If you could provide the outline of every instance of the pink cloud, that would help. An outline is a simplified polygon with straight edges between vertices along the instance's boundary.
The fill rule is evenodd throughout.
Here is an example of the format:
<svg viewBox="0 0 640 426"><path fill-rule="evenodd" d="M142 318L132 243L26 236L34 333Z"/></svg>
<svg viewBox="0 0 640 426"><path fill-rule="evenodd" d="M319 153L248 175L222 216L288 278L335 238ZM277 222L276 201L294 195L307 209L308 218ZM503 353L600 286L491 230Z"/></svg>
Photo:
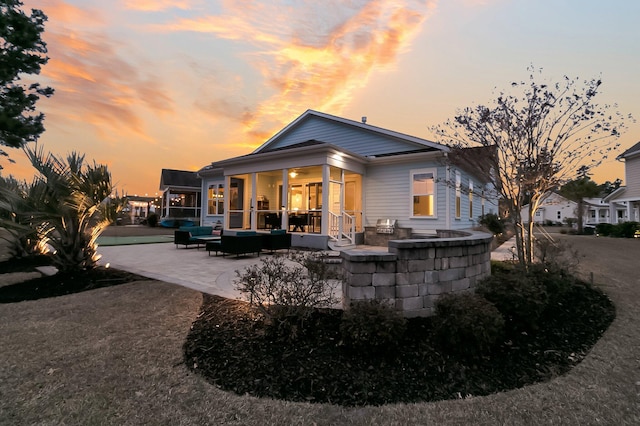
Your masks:
<svg viewBox="0 0 640 426"><path fill-rule="evenodd" d="M144 121L141 117L140 106L158 114L164 114L173 111L173 102L167 94L159 77L145 71L122 53L123 43L107 35L102 15L94 10L77 7L59 0L46 0L35 6L41 8L49 18L43 38L47 42L49 61L42 71L42 76L48 79L47 83L56 90L52 104L64 106L64 114L54 109L53 114L60 119L91 124L101 134L108 134L110 129L125 130L136 134L144 139Z"/></svg>
<svg viewBox="0 0 640 426"><path fill-rule="evenodd" d="M163 11L169 9L184 9L182 10L190 9L196 2L188 0L123 0L123 4L126 9L149 12Z"/></svg>
<svg viewBox="0 0 640 426"><path fill-rule="evenodd" d="M398 0L394 1L353 1L345 2L336 0L321 3L310 1L301 3L230 1L223 2L223 14L176 20L152 28L161 32L184 31L206 33L251 46L244 57L260 74L273 94L260 100L253 108L243 108L238 112L238 106L229 105L229 98L214 99L200 105L215 115L230 111L243 124L245 137L256 138L255 143L261 142L260 138L270 134L285 122L307 108L317 108L340 113L354 94L365 86L372 72L393 68L400 54L409 50L412 41L435 6L435 1Z"/></svg>

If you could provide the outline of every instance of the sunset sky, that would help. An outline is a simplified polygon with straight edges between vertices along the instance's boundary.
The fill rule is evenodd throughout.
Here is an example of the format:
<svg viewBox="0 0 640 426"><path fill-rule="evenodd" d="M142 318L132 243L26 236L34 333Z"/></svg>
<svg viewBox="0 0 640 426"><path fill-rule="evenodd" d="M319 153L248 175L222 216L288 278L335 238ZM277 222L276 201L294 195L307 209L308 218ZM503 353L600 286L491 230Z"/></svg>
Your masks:
<svg viewBox="0 0 640 426"><path fill-rule="evenodd" d="M428 128L454 116L457 108L490 102L494 89L507 88L510 82L527 78L527 65L544 68L544 76L555 81L566 75L583 79L603 78L599 103L617 103L620 111L640 118L640 2L628 0L464 0L324 1L98 0L24 0L25 9L40 8L48 17L44 35L51 57L38 80L55 88L54 97L40 101L38 107L46 114L45 131L39 143L52 152L63 155L75 150L86 154L87 159L108 164L118 188L131 195L157 194L161 168L196 170L213 161L248 153L307 109L312 109L357 120L366 115L370 124L425 138L433 138ZM2 159L3 173L30 180L33 172L20 150L8 150L16 165ZM596 169L593 178L597 183L624 177L623 164L612 158ZM640 140L640 123L627 122L629 129L620 139L620 153Z"/></svg>

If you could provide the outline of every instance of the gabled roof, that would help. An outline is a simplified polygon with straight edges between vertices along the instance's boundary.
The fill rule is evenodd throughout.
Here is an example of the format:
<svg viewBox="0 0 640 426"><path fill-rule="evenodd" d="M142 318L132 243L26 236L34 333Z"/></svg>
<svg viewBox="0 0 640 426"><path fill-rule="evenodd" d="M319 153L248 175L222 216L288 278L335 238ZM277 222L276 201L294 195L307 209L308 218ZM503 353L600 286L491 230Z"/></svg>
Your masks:
<svg viewBox="0 0 640 426"><path fill-rule="evenodd" d="M626 158L628 158L632 156L640 154L640 142L638 142L618 156L617 159Z"/></svg>
<svg viewBox="0 0 640 426"><path fill-rule="evenodd" d="M439 150L447 152L450 149L446 146L424 139L360 122L324 113L309 109L289 124L274 135L252 153L265 152L270 146L274 145L279 138L301 124L303 122L311 117L316 117L360 129L368 132L372 132L389 137L402 140L417 147L414 149L426 148L430 148L434 150Z"/></svg>
<svg viewBox="0 0 640 426"><path fill-rule="evenodd" d="M333 150L351 158L357 162L364 163L367 159L359 155L326 142L312 139L292 145L270 149L265 149L259 152L256 151L240 156L218 161L211 164L211 167L221 169L228 165L251 162L254 163L261 160L277 158L283 158L283 156L299 156L308 154L314 152Z"/></svg>
<svg viewBox="0 0 640 426"><path fill-rule="evenodd" d="M175 187L200 189L201 184L196 172L180 170L166 169L162 169L161 174L160 189L163 190L169 187Z"/></svg>
<svg viewBox="0 0 640 426"><path fill-rule="evenodd" d="M626 190L626 186L621 186L611 193L606 196L603 200L608 203L609 202L613 201L620 198L624 198Z"/></svg>

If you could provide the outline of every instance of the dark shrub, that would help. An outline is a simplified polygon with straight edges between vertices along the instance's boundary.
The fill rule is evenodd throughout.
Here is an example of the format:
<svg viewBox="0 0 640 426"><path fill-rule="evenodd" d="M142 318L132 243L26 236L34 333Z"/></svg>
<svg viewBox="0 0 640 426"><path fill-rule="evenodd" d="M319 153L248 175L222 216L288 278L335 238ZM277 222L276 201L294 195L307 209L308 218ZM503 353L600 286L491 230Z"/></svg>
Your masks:
<svg viewBox="0 0 640 426"><path fill-rule="evenodd" d="M623 222L613 226L611 233L611 237L624 238L633 238L635 232L638 228L638 222Z"/></svg>
<svg viewBox="0 0 640 426"><path fill-rule="evenodd" d="M613 229L614 225L607 223L600 223L596 225L596 234L600 236L610 236Z"/></svg>
<svg viewBox="0 0 640 426"><path fill-rule="evenodd" d="M395 347L402 341L406 328L406 320L400 313L387 304L374 300L354 302L348 310L344 312L340 326L341 337L346 346L354 349L365 350L379 350L386 351Z"/></svg>
<svg viewBox="0 0 640 426"><path fill-rule="evenodd" d="M494 347L501 342L504 335L505 322L503 316L493 304L485 299L473 293L463 293L461 294L451 294L443 295L437 302L433 320L434 336L439 345L448 353L468 357L479 357L489 354Z"/></svg>
<svg viewBox="0 0 640 426"><path fill-rule="evenodd" d="M497 214L490 213L484 215L479 218L479 223L487 228L491 232L495 235L499 235L505 232L505 225L501 219Z"/></svg>
<svg viewBox="0 0 640 426"><path fill-rule="evenodd" d="M149 227L155 227L158 225L159 219L158 215L156 213L152 213L148 215L146 222Z"/></svg>
<svg viewBox="0 0 640 426"><path fill-rule="evenodd" d="M494 304L504 317L507 328L510 332L530 331L538 328L538 321L545 308L548 298L545 286L536 278L534 273L529 273L515 268L511 273L501 273L493 275L483 280L476 289L476 293Z"/></svg>

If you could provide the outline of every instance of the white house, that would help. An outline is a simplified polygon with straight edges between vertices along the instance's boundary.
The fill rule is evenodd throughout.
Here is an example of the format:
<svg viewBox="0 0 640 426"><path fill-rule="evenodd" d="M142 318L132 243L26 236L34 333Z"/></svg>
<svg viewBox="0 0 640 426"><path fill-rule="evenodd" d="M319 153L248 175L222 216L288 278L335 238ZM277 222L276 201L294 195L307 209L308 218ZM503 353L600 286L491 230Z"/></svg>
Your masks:
<svg viewBox="0 0 640 426"><path fill-rule="evenodd" d="M484 213L497 213L497 194L484 179L477 166L484 158L481 151L477 151L477 161L453 164L450 148L427 140L355 121L311 110L307 110L250 154L211 163L197 173L201 179L203 196L201 224L212 225L220 221L226 230L283 228L294 233L294 245L325 248L330 241L347 244L361 242L365 226L375 226L379 219L394 219L397 227L410 228L413 233L433 233L437 229L463 229L472 227Z"/></svg>
<svg viewBox="0 0 640 426"><path fill-rule="evenodd" d="M640 141L617 157L618 160L624 160L625 164L625 186L619 188L604 199L610 206L610 215L615 218L613 223L617 223L627 221L635 221L640 222ZM619 210L624 210L621 216Z"/></svg>
<svg viewBox="0 0 640 426"><path fill-rule="evenodd" d="M555 192L549 192L543 196L538 209L534 215L534 223L539 224L551 223L556 224L563 224L566 218L575 218L577 203L566 198ZM521 216L523 221L527 222L529 215L529 205L525 205L521 211Z"/></svg>
<svg viewBox="0 0 640 426"><path fill-rule="evenodd" d="M566 219L575 219L577 216L577 203L568 199L561 195L555 192L550 192L544 196L539 208L534 215L534 223L539 224L551 223L556 224L564 224ZM583 225L587 226L592 225L594 226L600 223L617 223L621 221L626 221L627 213L625 202L615 204L613 207L607 202L606 198L584 198L584 204ZM521 212L523 220L527 221L529 210L529 205L525 205ZM614 220L610 220L613 216Z"/></svg>

